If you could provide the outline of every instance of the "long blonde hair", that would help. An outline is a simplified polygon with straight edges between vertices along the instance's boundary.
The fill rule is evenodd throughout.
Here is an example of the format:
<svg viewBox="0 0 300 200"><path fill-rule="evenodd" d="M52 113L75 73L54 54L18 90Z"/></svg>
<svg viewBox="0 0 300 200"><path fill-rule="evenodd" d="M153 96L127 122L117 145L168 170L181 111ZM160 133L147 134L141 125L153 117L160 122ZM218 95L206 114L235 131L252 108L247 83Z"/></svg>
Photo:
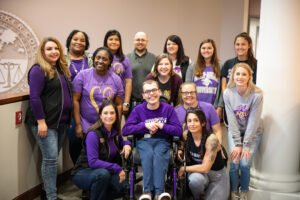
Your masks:
<svg viewBox="0 0 300 200"><path fill-rule="evenodd" d="M253 83L253 72L250 66L246 63L238 63L234 65L231 72L229 81L227 86L228 88L232 88L236 87L236 83L234 81L234 75L237 69L238 68L240 67L246 69L250 77L245 94L245 96L249 96L251 92L260 93L263 91Z"/></svg>
<svg viewBox="0 0 300 200"><path fill-rule="evenodd" d="M44 38L40 44L37 52L36 59L35 63L40 65L40 66L45 73L46 75L49 79L53 79L56 76L55 69L54 70L52 66L45 58L45 46L47 42L51 41L55 43L56 43L57 46L60 53L60 55L59 59L56 64L57 68L58 66L64 74L66 76L70 79L71 75L66 61L61 43L55 38L51 37L46 37L48 38Z"/></svg>

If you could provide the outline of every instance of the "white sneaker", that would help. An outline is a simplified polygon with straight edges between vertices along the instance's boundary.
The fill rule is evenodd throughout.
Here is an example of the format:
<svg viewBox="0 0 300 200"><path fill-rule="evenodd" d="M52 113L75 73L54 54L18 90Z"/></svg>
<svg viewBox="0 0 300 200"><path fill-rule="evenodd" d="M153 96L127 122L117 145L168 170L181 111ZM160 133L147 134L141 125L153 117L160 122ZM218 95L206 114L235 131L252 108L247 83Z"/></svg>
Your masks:
<svg viewBox="0 0 300 200"><path fill-rule="evenodd" d="M163 192L165 193L160 194L158 198L158 200L171 200L171 197L169 193Z"/></svg>
<svg viewBox="0 0 300 200"><path fill-rule="evenodd" d="M240 192L240 200L248 200L248 192Z"/></svg>
<svg viewBox="0 0 300 200"><path fill-rule="evenodd" d="M139 198L139 200L152 200L151 194L147 193L142 194Z"/></svg>
<svg viewBox="0 0 300 200"><path fill-rule="evenodd" d="M231 192L231 200L239 200L240 198L237 192Z"/></svg>

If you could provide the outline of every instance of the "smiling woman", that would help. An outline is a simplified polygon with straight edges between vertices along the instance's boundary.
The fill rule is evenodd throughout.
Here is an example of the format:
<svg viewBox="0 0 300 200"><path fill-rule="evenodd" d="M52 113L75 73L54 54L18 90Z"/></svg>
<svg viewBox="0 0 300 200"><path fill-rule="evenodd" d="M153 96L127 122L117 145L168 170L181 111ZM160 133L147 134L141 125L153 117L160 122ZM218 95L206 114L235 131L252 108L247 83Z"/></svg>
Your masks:
<svg viewBox="0 0 300 200"><path fill-rule="evenodd" d="M80 71L73 81L73 102L74 108L75 130L77 137L83 137L87 132L89 126L95 123L97 119L97 114L100 106L104 100L113 100L117 107L119 116L120 118L122 111L122 104L124 93L120 77L113 72L109 70L113 59L113 55L109 49L105 47L101 47L96 49L92 57L94 67L86 70Z"/></svg>
<svg viewBox="0 0 300 200"><path fill-rule="evenodd" d="M145 80L154 80L158 82L159 86L160 89L162 93L162 97L166 98L168 103L173 105L173 106L177 105L178 101L178 93L182 80L179 75L174 72L173 70L173 66L172 61L168 55L166 54L162 54L158 56L157 55L156 60L154 66L153 71L148 74L145 78Z"/></svg>
<svg viewBox="0 0 300 200"><path fill-rule="evenodd" d="M66 57L71 75L71 80L73 81L75 77L79 72L92 66L93 64L90 54L85 51L88 50L89 46L89 39L88 35L84 32L79 30L73 30L69 35L66 41L66 46L68 50ZM77 160L81 150L82 146L82 142L81 138L77 137L76 138L75 129L75 123L73 117L71 121L71 125L68 129L67 132L69 140L69 151L73 164L75 164Z"/></svg>
<svg viewBox="0 0 300 200"><path fill-rule="evenodd" d="M28 73L28 79L30 90L30 105L26 113L25 123L29 125L42 153L42 163L41 170L44 187L48 199L57 199L57 194L56 181L58 157L59 152L62 146L66 131L66 129L70 122L72 106L70 75L63 53L62 47L58 40L51 37L49 37L44 39L38 49L36 60L36 64L32 66Z"/></svg>

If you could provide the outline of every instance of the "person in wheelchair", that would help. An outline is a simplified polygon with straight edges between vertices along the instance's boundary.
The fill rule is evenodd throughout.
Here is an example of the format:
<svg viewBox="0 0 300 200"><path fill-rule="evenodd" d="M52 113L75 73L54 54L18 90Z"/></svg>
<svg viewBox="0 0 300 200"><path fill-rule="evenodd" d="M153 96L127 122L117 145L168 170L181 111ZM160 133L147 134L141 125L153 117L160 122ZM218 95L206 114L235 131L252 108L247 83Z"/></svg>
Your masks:
<svg viewBox="0 0 300 200"><path fill-rule="evenodd" d="M137 139L136 145L140 156L142 166L143 178L143 193L138 200L151 200L153 194L157 200L167 200L171 199L171 195L165 192L165 179L170 158L171 141L173 136L181 137L182 133L182 129L175 112L174 108L170 105L160 101L161 92L157 82L153 80L148 80L143 83L143 90L142 95L145 101L141 104L135 107L129 116L122 130L123 136L134 135Z"/></svg>
<svg viewBox="0 0 300 200"><path fill-rule="evenodd" d="M122 160L121 155L127 159L131 152L131 145L129 141L124 141L120 133L118 112L115 104L111 101L105 99L102 103L99 109L99 120L89 128L88 132L84 137L82 150L78 160L75 165L72 171L72 180L79 188L90 191L90 200L111 200L123 196L126 188L125 173L121 166L122 166Z"/></svg>
<svg viewBox="0 0 300 200"><path fill-rule="evenodd" d="M185 121L187 125L188 131L187 135L184 138L184 148L179 148L178 153L178 159L186 163L179 168L178 175L180 177L187 177L187 184L195 200L199 200L201 196L208 200L227 200L229 196L229 176L226 170L224 161L222 156L220 143L216 135L208 132L206 128L206 120L205 113L199 108L193 108L187 110Z"/></svg>

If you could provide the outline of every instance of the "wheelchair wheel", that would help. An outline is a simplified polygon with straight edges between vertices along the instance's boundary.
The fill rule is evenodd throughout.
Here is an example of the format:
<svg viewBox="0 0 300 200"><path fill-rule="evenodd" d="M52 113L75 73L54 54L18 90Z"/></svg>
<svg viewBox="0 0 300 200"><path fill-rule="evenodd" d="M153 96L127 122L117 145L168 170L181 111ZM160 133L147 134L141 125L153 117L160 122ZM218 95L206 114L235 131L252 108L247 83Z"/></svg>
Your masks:
<svg viewBox="0 0 300 200"><path fill-rule="evenodd" d="M185 174L184 178L180 179L178 179L177 194L177 200L185 200L187 196L187 174Z"/></svg>

